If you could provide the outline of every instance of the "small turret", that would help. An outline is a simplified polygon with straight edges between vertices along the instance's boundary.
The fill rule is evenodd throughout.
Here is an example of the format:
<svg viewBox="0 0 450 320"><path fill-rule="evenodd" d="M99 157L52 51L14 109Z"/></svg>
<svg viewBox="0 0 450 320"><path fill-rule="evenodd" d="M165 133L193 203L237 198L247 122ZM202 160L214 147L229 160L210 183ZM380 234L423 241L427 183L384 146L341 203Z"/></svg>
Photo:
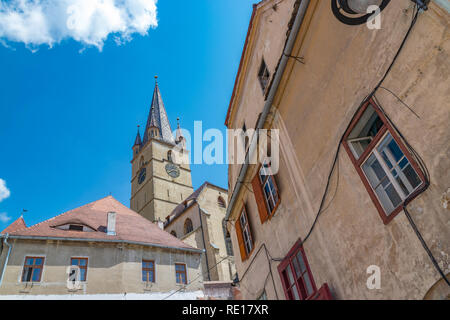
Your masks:
<svg viewBox="0 0 450 320"><path fill-rule="evenodd" d="M179 146L183 149L181 150L185 149L185 139L182 133L182 131L180 127L180 123L179 122L180 118L177 118L177 122L176 139L175 141L178 147Z"/></svg>
<svg viewBox="0 0 450 320"><path fill-rule="evenodd" d="M142 142L140 134L140 129L139 131L140 126L138 124L138 130L134 145L133 144L132 150L133 148L133 159L138 154L142 145Z"/></svg>

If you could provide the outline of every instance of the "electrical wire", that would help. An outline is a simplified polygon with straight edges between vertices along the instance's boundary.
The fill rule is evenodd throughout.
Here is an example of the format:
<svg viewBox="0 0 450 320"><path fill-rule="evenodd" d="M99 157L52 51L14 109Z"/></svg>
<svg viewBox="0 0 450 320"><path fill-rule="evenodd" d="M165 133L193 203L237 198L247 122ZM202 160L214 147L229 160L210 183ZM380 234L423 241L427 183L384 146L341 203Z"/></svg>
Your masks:
<svg viewBox="0 0 450 320"><path fill-rule="evenodd" d="M184 286L178 289L172 293L160 300L165 300L177 293L185 289L192 284L201 277L202 277L208 272L224 261L228 259L228 257L225 257L213 266L207 270L208 271L202 273L198 276L192 280L187 284Z"/></svg>
<svg viewBox="0 0 450 320"><path fill-rule="evenodd" d="M375 93L381 88L391 93L417 117L420 118L414 111L414 110L405 103L394 93L390 90L382 86L383 83L392 69L401 53L412 30L417 21L418 15L420 11L416 3L414 7L414 14L410 25L392 61L383 76L370 94L365 97L355 112L352 118L340 139L336 152L334 156L324 192L320 204L318 211L315 217L314 221L305 238L301 241L300 246L302 246L308 240L314 229L320 216L331 204L334 199L334 196L328 205L324 210L323 207L329 188L331 179L338 161L340 151L345 135L356 116L363 106L373 97L376 99ZM446 283L450 285L449 281L446 277L423 238L413 220L407 209L407 205L419 194L425 191L429 185L429 173L424 162L418 154L407 141L398 129L392 122L383 110L383 112L387 119L402 138L420 165L420 166L427 178L426 179L425 187L416 194L416 192L411 195L404 201L403 206L404 211L412 227L430 258L433 264ZM279 262L291 257L288 256L281 258L272 258L266 247L264 242L260 247L247 268L238 282L242 282L259 252L264 247L270 260ZM336 188L338 188L339 180L338 180ZM244 184L243 180L241 183ZM295 58L299 57L291 57Z"/></svg>
<svg viewBox="0 0 450 320"><path fill-rule="evenodd" d="M416 161L423 173L425 178L424 185L419 189L414 192L405 199L403 203L403 210L406 216L408 221L430 259L433 265L444 281L450 286L450 282L434 256L419 230L407 208L408 204L419 195L425 192L429 188L430 184L430 175L425 163L418 153L411 145L408 141L396 126L385 111L377 101L375 94L374 98L379 106L380 109L391 125L400 136L406 146L410 152L414 157Z"/></svg>

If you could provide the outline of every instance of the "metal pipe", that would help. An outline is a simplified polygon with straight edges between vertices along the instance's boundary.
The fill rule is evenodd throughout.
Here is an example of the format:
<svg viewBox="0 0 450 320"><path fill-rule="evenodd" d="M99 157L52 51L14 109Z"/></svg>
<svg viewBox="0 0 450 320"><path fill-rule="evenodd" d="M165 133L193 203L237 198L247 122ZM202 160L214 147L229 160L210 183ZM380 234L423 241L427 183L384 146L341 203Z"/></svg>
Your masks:
<svg viewBox="0 0 450 320"><path fill-rule="evenodd" d="M287 65L288 60L291 55L295 42L297 36L304 18L305 14L311 0L304 0L300 2L300 6L296 15L292 29L290 33L283 53L280 62L279 67L274 77L273 83L271 87L260 118L255 129L262 129L269 113L276 93ZM257 135L254 135L248 152L246 156L245 163L241 169L229 204L225 218L226 222L228 220L237 197L242 187L244 178L248 170L250 154L253 154L257 145Z"/></svg>
<svg viewBox="0 0 450 320"><path fill-rule="evenodd" d="M211 281L210 271L207 252L206 243L204 235L204 231L202 218L201 211L203 211L201 208L199 203L197 201L199 217L200 221L200 225L202 233L202 237L204 249L206 265L208 276L208 281Z"/></svg>
<svg viewBox="0 0 450 320"><path fill-rule="evenodd" d="M0 287L1 287L4 276L9 259L12 248L12 245L7 242L9 235L7 232L6 235L4 237L4 241L3 241L6 246L8 246L8 250L7 254L3 268L2 273L0 277Z"/></svg>

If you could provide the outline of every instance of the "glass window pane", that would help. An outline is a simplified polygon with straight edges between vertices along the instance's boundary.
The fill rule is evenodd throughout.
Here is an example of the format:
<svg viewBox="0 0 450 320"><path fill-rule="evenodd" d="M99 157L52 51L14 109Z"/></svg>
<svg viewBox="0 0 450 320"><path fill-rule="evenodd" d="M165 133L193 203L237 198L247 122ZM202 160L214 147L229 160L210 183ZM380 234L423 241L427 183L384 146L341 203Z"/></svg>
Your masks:
<svg viewBox="0 0 450 320"><path fill-rule="evenodd" d="M32 281L34 282L38 282L39 281L41 269L35 268L37 269L33 269L32 277Z"/></svg>
<svg viewBox="0 0 450 320"><path fill-rule="evenodd" d="M80 264L78 265L82 266L86 266L86 264L87 260L85 259L81 259L79 260Z"/></svg>
<svg viewBox="0 0 450 320"><path fill-rule="evenodd" d="M293 274L292 273L291 266L289 265L286 270L288 277L289 285L291 285L295 283L294 280Z"/></svg>
<svg viewBox="0 0 450 320"><path fill-rule="evenodd" d="M149 273L149 281L154 282L154 273L155 272L151 271Z"/></svg>
<svg viewBox="0 0 450 320"><path fill-rule="evenodd" d="M308 273L305 273L303 279L306 286L307 296L309 296L313 294L314 292L312 284Z"/></svg>
<svg viewBox="0 0 450 320"><path fill-rule="evenodd" d="M362 155L369 145L373 139L384 125L381 119L375 111L375 109L370 105L365 111L362 115L359 121L354 128L348 137L349 143L353 152L354 156L358 159Z"/></svg>
<svg viewBox="0 0 450 320"><path fill-rule="evenodd" d="M294 300L300 300L300 298L297 287L296 285L293 285L291 291L292 289L292 292Z"/></svg>
<svg viewBox="0 0 450 320"><path fill-rule="evenodd" d="M72 265L78 265L78 259L72 259Z"/></svg>
<svg viewBox="0 0 450 320"><path fill-rule="evenodd" d="M24 271L22 279L23 282L29 282L31 279L31 274L32 268L27 267L27 268L24 269Z"/></svg>
<svg viewBox="0 0 450 320"><path fill-rule="evenodd" d="M394 158L396 162L399 162L404 155L400 148L394 139L389 134L388 137L390 137L391 140L390 141L387 148L388 148Z"/></svg>
<svg viewBox="0 0 450 320"><path fill-rule="evenodd" d="M142 273L142 281L146 282L147 280L147 272L143 270Z"/></svg>
<svg viewBox="0 0 450 320"><path fill-rule="evenodd" d="M418 187L421 183L421 181L418 175L410 164L408 164L403 171L403 172L407 178L411 185L414 189Z"/></svg>
<svg viewBox="0 0 450 320"><path fill-rule="evenodd" d="M300 266L302 273L306 271L306 266L304 262L302 253L303 252L299 251L296 256L296 257L298 260L300 264Z"/></svg>
<svg viewBox="0 0 450 320"><path fill-rule="evenodd" d="M296 276L297 279L301 276L302 272L301 272L299 263L297 259L295 257L292 261Z"/></svg>
<svg viewBox="0 0 450 320"><path fill-rule="evenodd" d="M405 194L408 195L409 193L408 189L407 188L400 177L396 177L396 180Z"/></svg>
<svg viewBox="0 0 450 320"><path fill-rule="evenodd" d="M80 281L86 281L86 269L80 269Z"/></svg>
<svg viewBox="0 0 450 320"><path fill-rule="evenodd" d="M33 264L33 260L35 260L31 258L27 258L25 264L28 265L32 265Z"/></svg>
<svg viewBox="0 0 450 320"><path fill-rule="evenodd" d="M36 258L35 261L34 265L41 265L42 263L42 258Z"/></svg>

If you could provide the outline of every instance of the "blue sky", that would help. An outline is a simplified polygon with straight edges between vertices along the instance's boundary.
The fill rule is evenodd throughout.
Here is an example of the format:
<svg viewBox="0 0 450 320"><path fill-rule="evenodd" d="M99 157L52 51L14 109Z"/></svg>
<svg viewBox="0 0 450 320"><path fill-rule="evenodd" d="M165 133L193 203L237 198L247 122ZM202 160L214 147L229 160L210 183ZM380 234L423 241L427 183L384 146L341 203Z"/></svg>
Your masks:
<svg viewBox="0 0 450 320"><path fill-rule="evenodd" d="M0 47L0 175L10 192L9 198L0 196L0 231L17 218L24 207L28 212L24 215L27 225L34 224L71 209L111 194L125 205L129 206L131 170L131 149L136 133L136 125L145 125L154 86L154 75L158 74L160 87L172 127L176 128L176 118L181 116L182 126L192 132L194 120L203 120L203 129L214 128L225 130L224 122L251 14L253 1L245 0L218 0L176 1L160 0L157 4L158 27L149 29L147 36L132 33L132 40L118 46L110 34L101 49L70 38L55 41L50 49L47 45L29 45L3 37ZM199 187L205 180L227 188L227 165L192 165L193 188Z"/></svg>

